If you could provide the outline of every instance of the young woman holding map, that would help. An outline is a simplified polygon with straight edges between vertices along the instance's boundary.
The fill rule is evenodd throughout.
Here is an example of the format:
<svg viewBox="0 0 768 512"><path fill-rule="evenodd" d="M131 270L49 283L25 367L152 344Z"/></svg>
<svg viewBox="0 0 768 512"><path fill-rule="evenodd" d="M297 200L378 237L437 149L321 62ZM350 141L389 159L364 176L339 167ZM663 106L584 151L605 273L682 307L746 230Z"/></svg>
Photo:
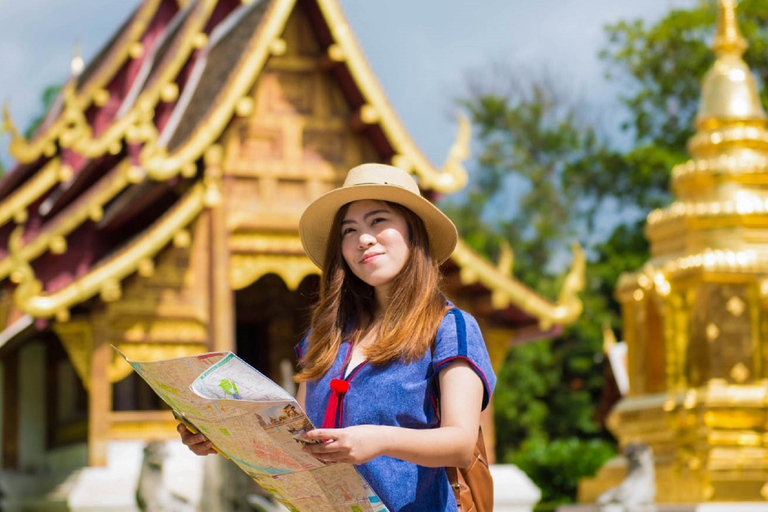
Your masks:
<svg viewBox="0 0 768 512"><path fill-rule="evenodd" d="M466 467L472 460L478 436L481 409L487 406L496 380L476 319L451 305L439 288L439 265L451 256L458 239L453 223L421 194L412 176L397 168L380 164L364 164L351 170L343 186L318 198L305 210L298 227L307 256L323 270L320 297L313 310L310 332L296 347L301 369L295 378L300 384L297 399L313 423L322 427L305 434L306 439L326 441L304 447L320 460L354 463L390 511L457 511L457 504L445 467ZM180 428L183 442L196 454L215 453L205 438Z"/></svg>

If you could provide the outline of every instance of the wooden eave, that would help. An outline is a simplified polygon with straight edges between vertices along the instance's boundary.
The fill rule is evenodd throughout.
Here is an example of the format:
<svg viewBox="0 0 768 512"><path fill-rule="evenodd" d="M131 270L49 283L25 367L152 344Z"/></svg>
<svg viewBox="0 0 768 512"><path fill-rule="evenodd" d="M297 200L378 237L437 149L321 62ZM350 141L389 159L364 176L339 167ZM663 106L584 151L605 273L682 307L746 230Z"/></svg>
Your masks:
<svg viewBox="0 0 768 512"><path fill-rule="evenodd" d="M205 151L216 143L243 100L247 100L254 83L271 55L283 53L285 42L279 38L298 0L256 1L240 6L206 36L201 32L217 1L199 0L177 14L177 24L170 23L145 62L147 73L137 75L133 90L123 99L122 115L96 139L81 137L71 141L74 149L94 159L124 140L143 146L140 154L126 157L67 204L58 204L54 216L46 221L35 238L21 243L21 226L16 229L9 244L11 255L0 259L0 280L12 276L17 283L14 300L20 309L33 316L65 318L68 310L107 287L119 286L120 281L135 271L141 262L154 256L205 207L205 185L197 182L175 207L83 276L53 293L44 293L29 262L55 247L66 249L66 237L87 221L101 222L106 206L131 184L154 184L145 178L164 182L179 175L192 178ZM351 104L374 114L370 123L392 148L392 162L416 174L424 191L450 192L462 188L467 175L460 163L469 132L451 149L455 153L442 172L432 167L415 148L383 94L335 0L299 0L311 13L314 8L319 39L326 49ZM583 308L576 294L583 287L584 259L579 251L558 302L552 303L515 280L508 271L495 267L460 241L449 263L455 265L465 290L473 286L490 294L494 318L501 323L507 323L542 334L574 322ZM53 158L38 176L17 188L14 194L0 204L0 225L7 224L18 211L24 210L52 186L68 179L58 158ZM151 117L165 87L171 84L196 50L193 68L178 98L165 130L158 135ZM138 23L137 17L148 16L150 5L156 10L160 0L147 0L126 26L126 34ZM69 95L70 104L84 104L84 90ZM116 202L111 218L125 213L124 207ZM217 83L217 92L211 98L205 84ZM195 101L201 95L209 94L205 101Z"/></svg>
<svg viewBox="0 0 768 512"><path fill-rule="evenodd" d="M131 181L131 166L129 160L125 159L118 164L102 177L75 201L60 211L49 220L35 237L17 248L17 257L28 262L37 258L58 244L66 243L66 237L86 221L95 221L101 218L104 206L120 193ZM7 278L14 269L14 261L7 253L0 261L0 280ZM9 203L5 202L0 205L0 212L13 210Z"/></svg>
<svg viewBox="0 0 768 512"><path fill-rule="evenodd" d="M10 154L18 161L24 163L31 162L43 156L51 156L56 150L56 145L62 138L66 139L74 124L85 122L68 115L68 107L82 113L97 103L98 96L103 96L104 89L123 67L127 61L145 50L140 43L145 36L148 28L155 18L163 2L172 0L145 0L114 38L104 48L79 78L70 80L62 89L61 98L55 103L60 109L46 116L49 121L40 128L31 141L26 141L14 132L9 148ZM69 101L63 101L67 94L71 95ZM6 124L12 125L6 117Z"/></svg>
<svg viewBox="0 0 768 512"><path fill-rule="evenodd" d="M137 119L146 120L143 127L145 135L156 138L157 134L149 125L151 118L147 113L155 109L158 103L162 101L164 88L174 87L174 81L196 47L195 38L209 18L214 2L208 0L195 2L177 13L144 61L135 81L126 95L111 125L105 129L95 138L89 138L88 133L83 133L74 145L75 150L93 160L112 154L123 145L130 132L137 129ZM58 190L53 193L48 210L56 210L76 192L69 190L88 177L77 175L77 179L61 184ZM166 101L172 101L170 97L166 96Z"/></svg>
<svg viewBox="0 0 768 512"><path fill-rule="evenodd" d="M161 147L156 155L145 154L142 163L150 176L156 179L165 179L199 159L207 147L216 142L234 115L241 100L247 101L250 90L272 54L281 55L285 50L285 43L280 37L287 21L297 4L297 0L274 0L247 4L240 7L211 34L210 42L196 63L189 86L184 90L169 124L171 128L160 137ZM356 42L336 0L299 0L319 12L330 37L327 49L331 58L339 61L351 78L350 83L344 84L353 107L359 106L360 117L369 125L374 136L379 130L392 149L391 162L418 176L422 188L443 192L459 191L466 183L466 172L460 163L465 155L453 148L444 170L438 170L428 163L407 134L387 100ZM468 142L468 133L461 133L464 145ZM218 86L214 92L208 85L213 82Z"/></svg>
<svg viewBox="0 0 768 512"><path fill-rule="evenodd" d="M169 25L170 30L158 38L158 42L144 61L142 70L123 101L120 111L126 112L96 139L89 139L86 132L74 144L76 149L90 157L79 166L99 173L98 165L93 161L115 153L109 149L122 141L137 124L132 121L139 117L139 112L151 112L163 96L162 89L172 83L193 52L201 45L200 32L208 21L216 0L199 0L179 12ZM64 207L70 201L79 203L67 210L99 212L105 201L110 199L119 192L115 185L127 186L125 161L120 172L105 172L113 181L110 185L100 184L97 189L109 189L111 197L105 198L100 194L86 193L87 197L98 198L97 202L92 204L79 200L77 194L83 189L83 183L91 183L99 177L80 175L72 177L73 171L56 156L46 163L40 171L18 184L18 175L11 173L16 188L0 205L0 225L7 223L11 218L20 221L19 215L26 217L26 208L55 186L46 202L45 213L54 212ZM40 242L29 242L24 246L36 249L23 252L38 258L45 250L51 237L65 236L78 227L71 222L76 219L82 222L94 215L74 215L66 222L56 221L50 229L44 228ZM16 171L34 167L30 164L18 164ZM8 275L3 273L4 266L0 261L0 275ZM65 233L61 233L61 226L66 226ZM151 115L143 118L151 120ZM9 183L7 179L0 184Z"/></svg>
<svg viewBox="0 0 768 512"><path fill-rule="evenodd" d="M12 271L18 284L14 291L14 302L21 311L38 318L48 318L55 315L60 320L68 318L69 309L99 293L108 294L119 288L121 281L137 271L142 262L153 258L172 241L177 232L189 225L206 208L206 187L201 183L196 183L160 218L138 235L95 265L84 275L53 293L42 293L42 285L36 278L30 265L20 254L20 227L12 234L10 243Z"/></svg>

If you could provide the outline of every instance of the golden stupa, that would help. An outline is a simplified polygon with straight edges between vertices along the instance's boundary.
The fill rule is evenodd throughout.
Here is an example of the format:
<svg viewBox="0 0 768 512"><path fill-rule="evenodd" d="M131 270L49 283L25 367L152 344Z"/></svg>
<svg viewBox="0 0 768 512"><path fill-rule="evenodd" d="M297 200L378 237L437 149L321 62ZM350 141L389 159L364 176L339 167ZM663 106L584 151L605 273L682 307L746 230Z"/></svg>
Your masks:
<svg viewBox="0 0 768 512"><path fill-rule="evenodd" d="M622 308L623 331L628 347L629 392L612 411L607 424L622 446L632 442L648 443L654 451L658 503L765 502L768 498L768 365L768 134L765 115L751 71L741 57L748 45L737 27L734 0L720 0L716 35L712 47L717 59L703 79L701 103L695 123L696 131L687 144L692 159L673 168L671 186L675 199L670 206L649 213L645 232L651 247L651 258L639 272L621 276L616 292ZM602 490L622 479L625 468L615 459L602 468L596 479L585 481L580 488L580 500L590 501Z"/></svg>

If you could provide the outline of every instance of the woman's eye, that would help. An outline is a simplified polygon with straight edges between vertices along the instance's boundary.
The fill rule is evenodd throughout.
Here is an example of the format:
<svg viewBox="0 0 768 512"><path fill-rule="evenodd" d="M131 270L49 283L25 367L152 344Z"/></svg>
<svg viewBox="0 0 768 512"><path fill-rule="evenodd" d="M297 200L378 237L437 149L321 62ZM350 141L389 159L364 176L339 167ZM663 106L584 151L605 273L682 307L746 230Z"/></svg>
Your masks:
<svg viewBox="0 0 768 512"><path fill-rule="evenodd" d="M373 219L372 224L376 224L381 221L385 221L386 219L382 217L378 217Z"/></svg>
<svg viewBox="0 0 768 512"><path fill-rule="evenodd" d="M342 237L354 231L354 229L352 228L347 228L343 229L341 234L342 236Z"/></svg>

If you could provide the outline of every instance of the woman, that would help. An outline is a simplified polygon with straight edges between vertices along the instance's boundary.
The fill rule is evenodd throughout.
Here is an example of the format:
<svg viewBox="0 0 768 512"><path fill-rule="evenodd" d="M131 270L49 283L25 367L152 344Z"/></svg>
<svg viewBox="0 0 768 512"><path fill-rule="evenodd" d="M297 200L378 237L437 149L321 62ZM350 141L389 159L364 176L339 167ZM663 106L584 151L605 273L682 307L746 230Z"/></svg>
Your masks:
<svg viewBox="0 0 768 512"><path fill-rule="evenodd" d="M380 164L364 164L351 170L343 186L318 198L303 213L298 230L307 256L323 270L320 298L313 310L310 332L296 347L302 369L295 378L300 383L297 398L312 422L322 427L305 434L309 440L326 440L304 448L320 460L354 463L390 511L456 511L456 502L445 472L445 466L465 467L470 463L476 443L481 409L487 405L496 380L477 323L470 315L452 307L438 287L440 276L438 266L452 254L458 237L453 223L422 195L412 177L398 168ZM184 442L198 455L214 452L204 438L180 429Z"/></svg>

